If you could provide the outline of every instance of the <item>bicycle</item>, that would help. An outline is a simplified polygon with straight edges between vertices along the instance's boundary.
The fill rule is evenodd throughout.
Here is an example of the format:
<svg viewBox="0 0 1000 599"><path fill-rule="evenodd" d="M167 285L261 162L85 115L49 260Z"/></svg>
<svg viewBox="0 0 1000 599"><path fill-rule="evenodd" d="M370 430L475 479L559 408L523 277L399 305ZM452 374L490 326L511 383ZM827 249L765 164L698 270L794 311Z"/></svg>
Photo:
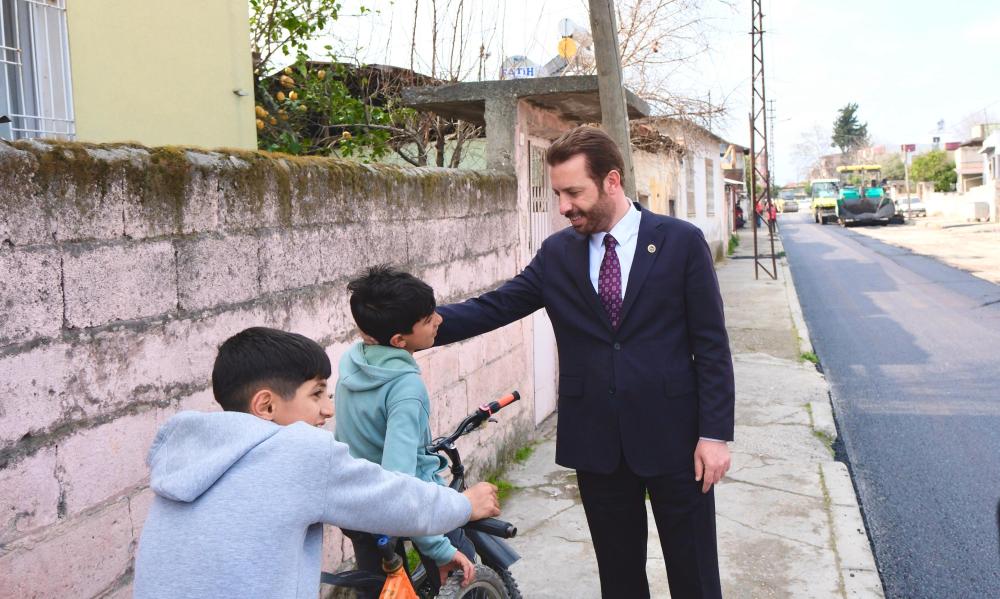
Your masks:
<svg viewBox="0 0 1000 599"><path fill-rule="evenodd" d="M504 540L515 537L518 530L511 523L494 518L486 518L463 525L464 533L474 545L478 557L483 563L475 565L475 577L468 587L461 587L462 576L460 572L453 573L441 587L437 595L433 595L428 577L437 573L428 573L421 563L408 571L405 549L402 540L375 534L385 575L357 570L338 573L321 572L321 584L346 589L381 589L380 599L430 599L435 596L440 599L522 599L519 588L508 568L521 558ZM427 449L431 452L444 454L450 462L451 481L450 488L460 492L466 489L465 469L455 442L460 438L477 430L501 409L520 399L520 393L514 391L500 399L481 406L462 421L450 435L434 439Z"/></svg>

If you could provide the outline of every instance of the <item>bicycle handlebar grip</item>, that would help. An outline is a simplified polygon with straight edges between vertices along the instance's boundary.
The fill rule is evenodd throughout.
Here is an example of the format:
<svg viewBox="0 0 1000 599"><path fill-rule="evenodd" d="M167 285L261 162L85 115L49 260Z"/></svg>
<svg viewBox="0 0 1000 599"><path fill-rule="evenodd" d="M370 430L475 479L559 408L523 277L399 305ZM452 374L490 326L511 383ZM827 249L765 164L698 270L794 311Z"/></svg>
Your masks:
<svg viewBox="0 0 1000 599"><path fill-rule="evenodd" d="M483 532L492 536L507 539L515 537L517 533L517 528L511 523L494 518L483 518L485 519L467 522L466 527Z"/></svg>
<svg viewBox="0 0 1000 599"><path fill-rule="evenodd" d="M485 419L510 404L520 399L520 393L514 390L513 392L495 401L480 406L478 417L481 419Z"/></svg>
<svg viewBox="0 0 1000 599"><path fill-rule="evenodd" d="M519 392L515 390L511 393L501 398L498 402L500 408L505 407L514 402L519 400L520 396Z"/></svg>

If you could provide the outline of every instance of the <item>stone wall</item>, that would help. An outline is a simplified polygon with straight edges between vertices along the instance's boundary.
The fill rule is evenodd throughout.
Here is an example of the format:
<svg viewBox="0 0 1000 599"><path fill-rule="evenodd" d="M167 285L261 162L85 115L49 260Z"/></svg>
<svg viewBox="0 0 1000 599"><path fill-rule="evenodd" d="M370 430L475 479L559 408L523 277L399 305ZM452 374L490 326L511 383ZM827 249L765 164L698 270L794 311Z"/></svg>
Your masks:
<svg viewBox="0 0 1000 599"><path fill-rule="evenodd" d="M15 597L129 597L133 556L150 499L144 456L157 427L180 409L214 410L209 377L217 346L226 337L248 326L265 325L300 332L324 344L334 364L356 337L347 302L346 281L366 265L389 262L406 267L435 287L439 301L458 300L496 286L522 267L515 178L495 173L369 166L339 161L157 148L29 143L0 144L0 595ZM530 326L526 321L458 345L422 352L418 357L434 403L433 429L447 430L481 402L516 387L528 392L488 430L466 442L474 473L490 468L500 454L523 442L532 430ZM350 555L338 530L327 535L327 567Z"/></svg>

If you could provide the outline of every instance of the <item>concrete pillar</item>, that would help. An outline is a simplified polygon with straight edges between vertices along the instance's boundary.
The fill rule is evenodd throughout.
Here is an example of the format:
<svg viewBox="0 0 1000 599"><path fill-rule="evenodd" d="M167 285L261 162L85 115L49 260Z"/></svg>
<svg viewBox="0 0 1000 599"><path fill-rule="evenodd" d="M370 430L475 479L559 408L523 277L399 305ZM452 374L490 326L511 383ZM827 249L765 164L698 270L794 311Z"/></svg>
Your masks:
<svg viewBox="0 0 1000 599"><path fill-rule="evenodd" d="M486 99L484 116L486 127L486 155L488 168L514 173L515 163L517 111L518 101L515 96L500 96Z"/></svg>

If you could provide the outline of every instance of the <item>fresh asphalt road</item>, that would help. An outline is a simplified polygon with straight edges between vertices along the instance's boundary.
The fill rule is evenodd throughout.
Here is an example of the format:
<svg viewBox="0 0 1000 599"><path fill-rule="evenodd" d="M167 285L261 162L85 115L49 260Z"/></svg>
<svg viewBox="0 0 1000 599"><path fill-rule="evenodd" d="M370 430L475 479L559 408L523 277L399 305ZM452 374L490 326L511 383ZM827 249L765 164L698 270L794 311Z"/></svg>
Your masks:
<svg viewBox="0 0 1000 599"><path fill-rule="evenodd" d="M934 260L833 225L815 225L809 214L786 214L779 221L782 239L813 344L830 383L839 428L869 529L888 598L1000 598L1000 366L1000 287Z"/></svg>

